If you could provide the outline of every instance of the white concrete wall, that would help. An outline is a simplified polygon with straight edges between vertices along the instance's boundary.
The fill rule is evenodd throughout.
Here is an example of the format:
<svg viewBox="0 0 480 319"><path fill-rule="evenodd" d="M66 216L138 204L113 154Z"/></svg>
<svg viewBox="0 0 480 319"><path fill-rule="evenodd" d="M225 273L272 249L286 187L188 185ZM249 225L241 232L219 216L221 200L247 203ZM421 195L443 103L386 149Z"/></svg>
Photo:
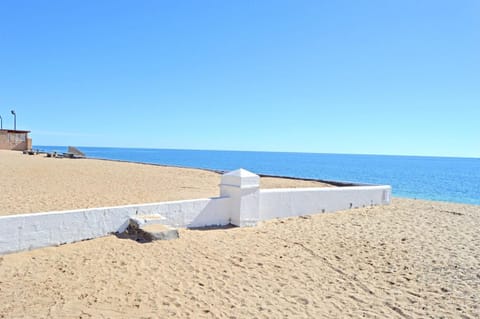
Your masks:
<svg viewBox="0 0 480 319"><path fill-rule="evenodd" d="M4 254L37 248L57 245L105 236L112 233L124 231L128 225L130 216L139 215L159 214L165 217L165 224L177 227L197 227L215 225L226 225L230 222L228 198L211 198L205 199L169 202L140 205L134 205L80 210L27 214L4 216L0 217L0 254Z"/></svg>
<svg viewBox="0 0 480 319"><path fill-rule="evenodd" d="M222 197L192 200L78 210L18 215L0 217L0 254L8 253L96 238L117 232L123 232L129 224L130 217L137 215L160 215L163 224L179 228L189 227L220 226L232 223L239 226L253 226L260 220L335 211L365 206L390 204L391 186L362 186L327 188L310 188L259 190L258 176L243 170L237 170L225 175L220 186Z"/></svg>
<svg viewBox="0 0 480 319"><path fill-rule="evenodd" d="M373 205L382 205L390 203L391 191L391 186L352 186L351 187L321 188L272 189L260 191L260 220L266 220L276 218L296 216L326 212L330 212Z"/></svg>

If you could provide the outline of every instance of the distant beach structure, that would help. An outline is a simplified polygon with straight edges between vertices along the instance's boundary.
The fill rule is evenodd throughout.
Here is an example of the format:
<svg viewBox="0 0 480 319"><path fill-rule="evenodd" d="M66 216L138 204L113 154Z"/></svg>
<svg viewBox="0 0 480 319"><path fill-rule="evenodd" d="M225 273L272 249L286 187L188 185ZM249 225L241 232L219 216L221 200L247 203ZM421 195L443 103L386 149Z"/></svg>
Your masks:
<svg viewBox="0 0 480 319"><path fill-rule="evenodd" d="M73 158L85 158L85 154L79 150L75 147L69 146L68 149L67 153L64 153L63 155L64 157Z"/></svg>
<svg viewBox="0 0 480 319"><path fill-rule="evenodd" d="M28 135L31 131L20 130L0 129L0 149L11 150L15 150L19 151L30 150L32 147L32 139Z"/></svg>

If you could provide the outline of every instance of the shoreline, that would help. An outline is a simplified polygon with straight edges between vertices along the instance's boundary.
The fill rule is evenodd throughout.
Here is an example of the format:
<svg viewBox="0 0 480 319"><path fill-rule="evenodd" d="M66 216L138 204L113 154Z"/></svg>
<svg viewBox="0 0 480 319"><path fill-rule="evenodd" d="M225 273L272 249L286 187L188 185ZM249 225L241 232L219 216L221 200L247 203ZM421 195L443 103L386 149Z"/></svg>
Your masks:
<svg viewBox="0 0 480 319"><path fill-rule="evenodd" d="M155 167L190 170L195 170L213 173L220 175L228 171L198 167L194 167L175 165L171 165L154 163L112 159L105 158L86 157L82 159L62 159L65 160L85 160L100 161L116 163L123 163L137 165L143 165L147 167ZM295 181L320 183L337 187L350 186L366 186L375 185L375 184L351 182L349 181L340 181L328 180L313 178L309 178L290 176L263 174L259 174L256 172L252 172L263 178L279 179ZM480 204L466 202L437 199L400 196L395 195L395 189L393 189L392 198L409 199L423 201L428 201L440 203L449 203L469 205L480 207ZM22 154L24 157L45 157L41 154L37 155L26 155ZM16 151L0 150L0 152L10 152L19 154L22 151ZM190 199L188 198L180 198L177 200L184 199ZM143 204L141 203L131 203L129 204ZM0 211L0 216L2 216L1 209ZM153 202L144 202L148 204ZM86 207L90 209L95 207ZM59 159L50 159L53 160L61 160Z"/></svg>
<svg viewBox="0 0 480 319"><path fill-rule="evenodd" d="M332 185L337 187L354 186L374 186L378 184L346 181L328 180L322 179L301 177L281 175L277 175L265 174L253 172L254 173L261 177L276 178L292 180L318 182ZM140 162L133 161L102 158L87 157L84 159L89 159L106 161L130 163L135 164L148 165L164 167L201 170L221 174L228 172L227 170L212 169L199 167L195 167L175 165L160 164L156 163ZM392 195L393 198L406 199L444 203L462 204L467 205L480 206L480 204L476 204L467 202L443 200L439 199L424 198L400 196ZM361 155L359 154L344 154L347 155ZM403 156L401 155L391 155L394 156ZM396 190L392 189L392 193ZM316 154L315 152L310 154ZM428 157L427 155L422 157Z"/></svg>
<svg viewBox="0 0 480 319"><path fill-rule="evenodd" d="M346 181L324 180L326 179L309 178L290 176L278 175L264 174L253 172L261 177L274 178L303 181L310 182L318 182L338 187L351 186L375 186L376 184ZM177 165L171 165L154 163L112 159L104 158L86 157L85 159L106 161L111 162L127 163L163 167L169 168L190 169L205 171L214 173L221 174L229 172L225 170L213 169L198 167L183 166ZM392 195L393 198L406 199L435 202L442 203L448 203L478 206L480 207L480 204L476 204L472 203L457 201L453 201L437 199L411 197ZM394 193L395 189L392 190Z"/></svg>
<svg viewBox="0 0 480 319"><path fill-rule="evenodd" d="M290 176L278 175L264 174L252 172L256 174L261 177L277 178L293 180L304 181L318 182L328 184L339 187L346 186L374 186L375 184L362 183L358 183L346 181L340 181L328 180L313 178L309 178ZM176 168L185 169L190 169L201 170L215 173L219 174L223 174L228 172L228 170L212 169L199 167L195 167L175 165L171 165L155 163L144 162L140 162L125 160L110 159L106 158L85 157L85 159L99 160L106 161L147 165Z"/></svg>
<svg viewBox="0 0 480 319"><path fill-rule="evenodd" d="M465 180L466 184L462 184L461 175L444 174L438 170L438 165L433 166L437 168L427 170L427 175L421 176L417 174L406 164L402 166L402 170L392 169L387 172L392 177L383 176L376 173L374 168L369 168L368 172L364 174L360 166L356 165L354 159L357 154L316 154L320 155L345 156L338 159L353 166L349 174L342 174L342 165L337 165L328 158L318 157L319 166L325 160L328 165L333 165L332 169L338 170L339 174L330 174L328 170L324 170L325 175L315 171L315 165L309 165L309 159L306 163L306 169L283 169L281 165L276 165L272 162L272 169L260 169L264 166L255 164L254 155L229 155L227 151L226 160L232 156L232 160L243 163L253 172L257 174L263 172L274 172L263 174L270 176L280 176L288 178L296 178L308 180L319 180L341 186L353 184L392 184L394 197L411 198L478 205L480 196L473 186L477 183L471 177ZM198 162L196 153L188 154L189 150L167 149L145 149L149 151L144 155L141 149L132 148L132 155L122 148L105 148L119 151L109 151L98 147L90 149L92 154L106 160L113 160L105 157L114 154L120 158L129 158L135 160L125 160L128 162L179 167L199 168L195 166L202 162L205 167L225 167L221 161L215 160L208 162L201 160L205 156L216 156L208 151L198 150ZM469 158L456 158L462 166L475 171L479 166ZM144 163L144 159L150 159L154 162L159 162L165 154L167 161L174 164ZM176 156L193 156L192 160L175 161ZM377 160L373 157L367 161L369 157L365 157L366 164L375 165ZM435 179L437 175L445 179L444 183L451 184L446 188L442 187L441 180ZM381 165L396 165L396 161L380 161ZM445 158L441 165L457 165L447 162L449 158ZM223 170L199 167L201 169L221 172ZM276 158L266 156L264 160L273 162ZM178 161L190 166L175 165ZM289 159L290 157L282 157L280 152L278 159ZM401 172L405 169L410 173L405 175ZM427 165L424 160L420 165ZM312 158L314 164L318 159ZM298 162L295 158L292 165ZM350 181L356 176L355 182ZM463 174L461 169L458 174ZM303 163L300 157L299 163ZM414 161L411 165L417 165ZM470 187L460 185L472 185ZM435 180L439 182L430 182ZM439 188L443 190L438 192Z"/></svg>

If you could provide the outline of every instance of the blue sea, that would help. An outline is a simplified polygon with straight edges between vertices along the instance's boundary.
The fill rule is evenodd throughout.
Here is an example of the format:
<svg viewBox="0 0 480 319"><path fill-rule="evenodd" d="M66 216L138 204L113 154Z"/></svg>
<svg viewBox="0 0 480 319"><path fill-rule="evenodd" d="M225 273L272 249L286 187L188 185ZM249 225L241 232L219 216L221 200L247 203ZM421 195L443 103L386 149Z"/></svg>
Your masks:
<svg viewBox="0 0 480 319"><path fill-rule="evenodd" d="M393 187L393 196L464 203L480 205L480 158L470 158L430 157L404 156L364 155L272 152L225 151L158 149L122 148L78 147L89 157L187 167L220 170L226 171L243 168L258 174L262 174L350 182L378 184L387 184ZM58 146L36 146L33 148L48 151L66 152L66 147Z"/></svg>

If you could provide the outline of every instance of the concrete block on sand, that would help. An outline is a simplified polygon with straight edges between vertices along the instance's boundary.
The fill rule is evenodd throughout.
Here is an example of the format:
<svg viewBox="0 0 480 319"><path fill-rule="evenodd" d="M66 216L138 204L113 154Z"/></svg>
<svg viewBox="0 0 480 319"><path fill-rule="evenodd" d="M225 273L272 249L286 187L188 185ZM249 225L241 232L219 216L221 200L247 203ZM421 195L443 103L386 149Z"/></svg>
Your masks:
<svg viewBox="0 0 480 319"><path fill-rule="evenodd" d="M168 240L175 239L179 238L178 230L164 225L156 224L152 224L150 225L144 226L139 230L143 231L145 239L156 240Z"/></svg>
<svg viewBox="0 0 480 319"><path fill-rule="evenodd" d="M159 218L149 218L149 216L142 216L141 218L135 217L130 219L130 224L126 231L126 233L130 238L134 238L138 241L147 242L157 240L168 240L175 239L179 238L178 230L158 223L163 219Z"/></svg>

